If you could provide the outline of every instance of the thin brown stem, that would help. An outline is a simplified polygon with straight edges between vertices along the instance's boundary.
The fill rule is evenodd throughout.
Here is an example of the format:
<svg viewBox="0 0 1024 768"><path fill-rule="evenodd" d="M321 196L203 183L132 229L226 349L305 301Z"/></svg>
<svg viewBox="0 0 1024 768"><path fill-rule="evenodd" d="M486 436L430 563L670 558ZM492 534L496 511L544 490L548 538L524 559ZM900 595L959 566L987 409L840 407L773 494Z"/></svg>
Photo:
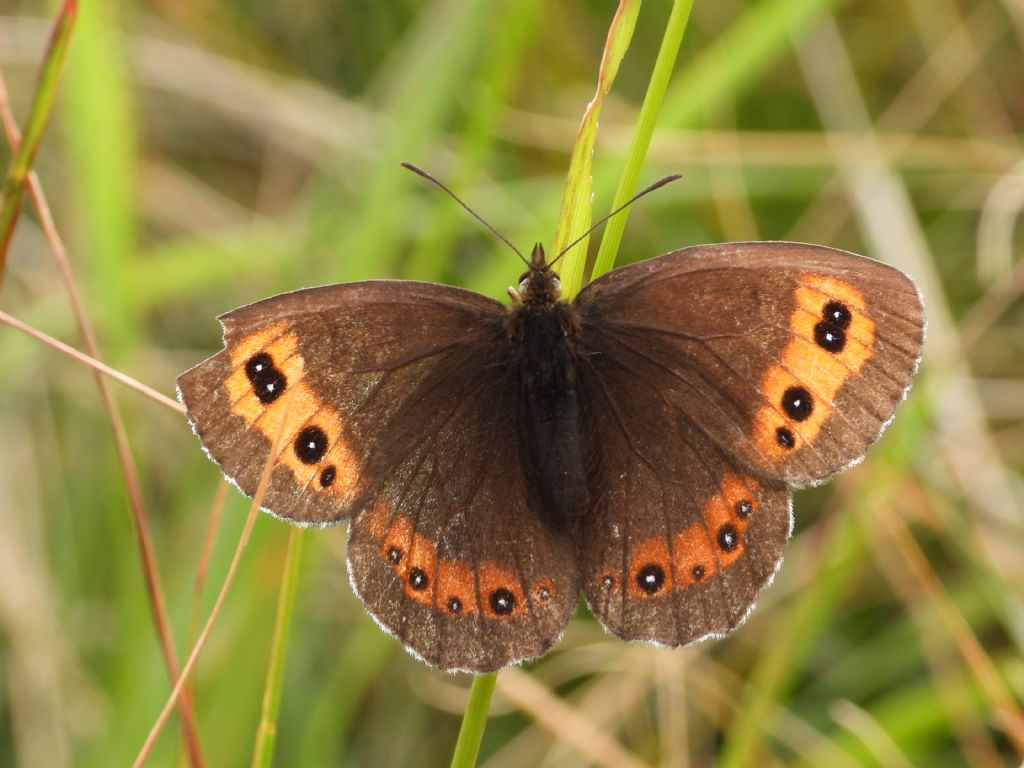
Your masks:
<svg viewBox="0 0 1024 768"><path fill-rule="evenodd" d="M294 398L290 395L285 395L288 397L268 456L250 506L250 510L220 591L209 616L168 699L154 723L133 764L133 768L141 768L151 751L176 702L186 695L186 683L209 636L213 626L221 611L228 591L233 581L267 488L287 423L288 414Z"/></svg>
<svg viewBox="0 0 1024 768"><path fill-rule="evenodd" d="M101 400L110 422L124 481L148 594L160 644L172 684L179 678L179 666L171 632L164 595L148 526L148 518L141 491L141 485L119 409L103 375L98 369L94 375ZM98 344L90 321L80 297L63 242L59 235L36 173L30 170L27 177L28 189L56 264L66 288L76 321L89 354L97 363L100 357ZM191 697L186 694L178 701L186 748L191 766L201 768L204 764ZM0 112L9 144L13 151L21 141L20 133L10 108L5 82L0 74Z"/></svg>

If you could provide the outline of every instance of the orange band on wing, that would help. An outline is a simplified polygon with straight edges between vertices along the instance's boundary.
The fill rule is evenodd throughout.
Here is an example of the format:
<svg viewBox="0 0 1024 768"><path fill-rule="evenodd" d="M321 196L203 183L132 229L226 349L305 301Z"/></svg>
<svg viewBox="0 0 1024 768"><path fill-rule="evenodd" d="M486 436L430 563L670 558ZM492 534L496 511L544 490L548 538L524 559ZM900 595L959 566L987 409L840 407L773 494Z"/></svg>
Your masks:
<svg viewBox="0 0 1024 768"><path fill-rule="evenodd" d="M866 313L867 307L862 293L844 280L819 275L803 275L795 292L796 307L788 320L792 336L782 352L780 362L766 370L758 388L768 402L757 410L753 419L753 443L761 454L777 462L815 439L832 413L836 396L847 380L858 373L874 353L875 325Z"/></svg>
<svg viewBox="0 0 1024 768"><path fill-rule="evenodd" d="M379 554L402 581L404 594L411 599L451 615L476 614L480 605L486 618L493 619L507 619L524 615L526 608L523 587L513 571L490 561L482 561L476 574L469 562L439 558L436 543L416 532L412 523L407 517L399 515L389 520L389 509L385 503L378 503L369 514L366 524L371 536L380 540ZM549 580L543 579L533 584L530 597L541 605L551 600L556 590Z"/></svg>
<svg viewBox="0 0 1024 768"><path fill-rule="evenodd" d="M224 382L232 412L261 433L272 443L280 432L278 461L290 470L300 487L331 494L343 504L351 502L356 490L360 472L357 459L344 438L344 424L338 412L323 401L304 379L304 361L299 351L298 339L289 329L287 323L279 323L251 333L230 348L232 371ZM281 424L286 413L287 423Z"/></svg>
<svg viewBox="0 0 1024 768"><path fill-rule="evenodd" d="M722 479L719 490L703 505L703 523L695 523L671 536L657 536L646 539L633 546L628 559L627 590L632 598L648 599L667 593L673 588L680 589L702 582L735 563L745 552L744 534L751 518L759 508L757 493L760 486L756 479L748 476L742 477L729 473ZM612 568L600 569L597 577L599 585L606 590L614 589L618 582Z"/></svg>

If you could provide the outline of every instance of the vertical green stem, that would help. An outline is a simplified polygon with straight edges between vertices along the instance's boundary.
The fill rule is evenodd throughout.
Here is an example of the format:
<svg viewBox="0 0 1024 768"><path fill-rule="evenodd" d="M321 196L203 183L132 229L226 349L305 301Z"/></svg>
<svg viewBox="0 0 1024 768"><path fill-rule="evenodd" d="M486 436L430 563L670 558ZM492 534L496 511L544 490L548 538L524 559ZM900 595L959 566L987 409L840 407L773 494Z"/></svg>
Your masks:
<svg viewBox="0 0 1024 768"><path fill-rule="evenodd" d="M601 107L605 96L610 90L632 38L640 8L640 0L621 0L616 13L610 25L598 74L598 82L594 97L585 110L572 152L567 180L550 257L556 259L568 244L575 241L589 229L592 217L592 175L593 156ZM561 279L563 296L570 300L581 288L589 236L588 236L581 239L577 245L565 254L565 258L558 269Z"/></svg>
<svg viewBox="0 0 1024 768"><path fill-rule="evenodd" d="M679 48L687 26L693 0L675 0L642 106L626 167L621 177L611 209L622 205L635 193L641 168L646 156L674 66ZM614 264L618 249L629 213L628 209L613 217L607 224L593 269L593 276L596 277L610 270Z"/></svg>
<svg viewBox="0 0 1024 768"><path fill-rule="evenodd" d="M265 686L260 723L257 732L252 764L253 768L269 768L272 762L277 730L277 722L280 706L284 667L295 594L300 569L303 528L292 528L290 532L278 601L272 645Z"/></svg>
<svg viewBox="0 0 1024 768"><path fill-rule="evenodd" d="M13 234L27 178L52 113L65 57L75 23L77 12L77 0L66 0L54 23L49 46L45 57L21 142L14 151L5 177L0 205L0 282L4 275L7 251Z"/></svg>
<svg viewBox="0 0 1024 768"><path fill-rule="evenodd" d="M475 766L497 677L496 673L475 676L471 687L469 700L464 714L451 764L451 768L471 768Z"/></svg>

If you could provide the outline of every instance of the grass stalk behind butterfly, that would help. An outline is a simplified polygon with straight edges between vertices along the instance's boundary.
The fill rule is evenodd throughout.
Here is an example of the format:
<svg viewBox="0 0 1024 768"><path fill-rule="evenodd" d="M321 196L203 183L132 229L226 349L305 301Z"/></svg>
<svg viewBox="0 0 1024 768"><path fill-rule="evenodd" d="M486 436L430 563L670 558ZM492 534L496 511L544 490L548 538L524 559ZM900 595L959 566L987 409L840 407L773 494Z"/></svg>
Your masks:
<svg viewBox="0 0 1024 768"><path fill-rule="evenodd" d="M0 192L0 286L3 282L8 251L21 208L24 191L33 163L50 121L67 51L75 25L78 10L76 0L66 0L56 17L48 49L42 60L37 85L23 135L14 149Z"/></svg>
<svg viewBox="0 0 1024 768"><path fill-rule="evenodd" d="M82 300L62 239L57 230L33 164L53 111L66 56L78 18L77 0L66 0L56 16L47 50L42 62L37 87L24 136L18 127L8 101L6 84L0 74L0 111L7 140L13 150L0 205L0 287L3 282L7 251L22 208L22 199L26 187L36 211L72 308L76 323L90 355L96 384L114 436L122 475L126 488L147 593L165 663L172 681L178 678L180 669L171 633L164 592L157 567L138 475L121 413L104 377L109 374L178 411L177 404L142 384L120 374L99 361L99 349L93 326ZM204 765L190 692L178 699L182 724L185 759L194 767ZM3 313L5 322L73 356L86 360L86 356Z"/></svg>

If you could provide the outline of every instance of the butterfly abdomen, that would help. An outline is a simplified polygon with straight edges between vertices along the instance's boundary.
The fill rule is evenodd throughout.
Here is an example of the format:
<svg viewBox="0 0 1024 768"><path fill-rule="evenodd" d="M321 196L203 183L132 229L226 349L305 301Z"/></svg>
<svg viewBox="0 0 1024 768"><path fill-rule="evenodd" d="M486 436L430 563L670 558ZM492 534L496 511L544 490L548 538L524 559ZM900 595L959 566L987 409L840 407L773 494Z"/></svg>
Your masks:
<svg viewBox="0 0 1024 768"><path fill-rule="evenodd" d="M510 316L510 335L514 368L519 392L521 443L529 478L551 523L560 526L586 512L588 501L580 434L580 415L576 384L576 365L578 353L578 328L573 309L565 303L558 302L543 306L519 306Z"/></svg>

